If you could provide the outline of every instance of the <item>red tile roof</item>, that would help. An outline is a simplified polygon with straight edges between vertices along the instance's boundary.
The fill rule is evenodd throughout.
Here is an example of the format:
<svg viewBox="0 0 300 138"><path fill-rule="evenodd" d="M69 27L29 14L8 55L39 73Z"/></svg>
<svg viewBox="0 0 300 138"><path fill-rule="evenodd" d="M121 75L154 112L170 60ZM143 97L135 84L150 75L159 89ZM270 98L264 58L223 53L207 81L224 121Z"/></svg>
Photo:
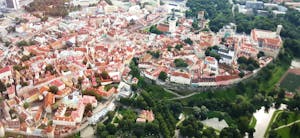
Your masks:
<svg viewBox="0 0 300 138"><path fill-rule="evenodd" d="M58 87L62 86L64 83L60 80L55 80L51 82L50 85Z"/></svg>
<svg viewBox="0 0 300 138"><path fill-rule="evenodd" d="M169 26L165 24L158 24L157 27L158 30L164 32L168 32L169 30Z"/></svg>
<svg viewBox="0 0 300 138"><path fill-rule="evenodd" d="M11 68L8 66L5 67L1 69L0 70L0 74L10 71L11 71Z"/></svg>
<svg viewBox="0 0 300 138"><path fill-rule="evenodd" d="M179 76L185 78L190 78L190 74L181 72L172 72L172 74L170 75L175 76Z"/></svg>
<svg viewBox="0 0 300 138"><path fill-rule="evenodd" d="M53 94L49 92L48 94L47 92L47 94L44 101L44 106L46 107L55 103L54 94Z"/></svg>

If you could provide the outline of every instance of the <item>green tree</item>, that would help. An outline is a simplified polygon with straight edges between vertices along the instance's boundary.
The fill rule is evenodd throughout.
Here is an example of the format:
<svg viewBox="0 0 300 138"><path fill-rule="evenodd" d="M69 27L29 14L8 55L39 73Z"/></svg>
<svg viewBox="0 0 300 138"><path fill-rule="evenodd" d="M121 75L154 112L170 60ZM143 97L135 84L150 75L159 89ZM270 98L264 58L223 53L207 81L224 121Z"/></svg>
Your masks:
<svg viewBox="0 0 300 138"><path fill-rule="evenodd" d="M140 76L140 71L136 64L132 61L130 63L130 69L131 69L129 73L134 77L139 78ZM141 80L140 78L139 83Z"/></svg>
<svg viewBox="0 0 300 138"><path fill-rule="evenodd" d="M155 123L146 123L145 126L145 132L147 135L151 135L154 134L156 136L160 135L159 134L159 125Z"/></svg>
<svg viewBox="0 0 300 138"><path fill-rule="evenodd" d="M168 46L167 49L169 51L173 50L172 49L172 46Z"/></svg>
<svg viewBox="0 0 300 138"><path fill-rule="evenodd" d="M152 25L149 30L151 33L158 34L163 34L163 32L157 29L156 25Z"/></svg>
<svg viewBox="0 0 300 138"><path fill-rule="evenodd" d="M17 46L21 47L24 46L28 46L29 45L27 41L23 40L19 42L18 41Z"/></svg>
<svg viewBox="0 0 300 138"><path fill-rule="evenodd" d="M256 130L254 129L256 128L249 128L248 132L248 136L249 138L253 138L254 137L253 134Z"/></svg>
<svg viewBox="0 0 300 138"><path fill-rule="evenodd" d="M53 65L50 64L46 65L46 66L45 70L51 72L51 74L55 74L56 72Z"/></svg>
<svg viewBox="0 0 300 138"><path fill-rule="evenodd" d="M6 87L6 86L0 79L0 91L1 93L7 90Z"/></svg>
<svg viewBox="0 0 300 138"><path fill-rule="evenodd" d="M26 101L23 105L23 106L26 110L29 106L29 103L27 102Z"/></svg>
<svg viewBox="0 0 300 138"><path fill-rule="evenodd" d="M138 85L137 84L133 84L132 83L131 88L132 91L136 91L138 89Z"/></svg>
<svg viewBox="0 0 300 138"><path fill-rule="evenodd" d="M209 127L203 130L203 136L206 136L208 138L213 138L217 137L217 136L214 129L210 127Z"/></svg>
<svg viewBox="0 0 300 138"><path fill-rule="evenodd" d="M220 133L220 138L238 138L242 137L242 136L239 131L235 128L231 127L225 127L227 128L223 128Z"/></svg>
<svg viewBox="0 0 300 138"><path fill-rule="evenodd" d="M269 133L269 138L278 138L278 134L275 130L271 130Z"/></svg>
<svg viewBox="0 0 300 138"><path fill-rule="evenodd" d="M58 87L54 86L50 86L49 88L49 92L52 92L53 94L57 94L58 90Z"/></svg>
<svg viewBox="0 0 300 138"><path fill-rule="evenodd" d="M110 134L115 134L117 131L117 127L113 124L109 123L106 127L106 129L109 133Z"/></svg>
<svg viewBox="0 0 300 138"><path fill-rule="evenodd" d="M176 44L175 49L179 51L179 49L180 51L183 46L182 44Z"/></svg>
<svg viewBox="0 0 300 138"><path fill-rule="evenodd" d="M265 56L265 53L263 51L259 51L258 55L257 53L257 58L259 58Z"/></svg>
<svg viewBox="0 0 300 138"><path fill-rule="evenodd" d="M109 75L107 71L102 71L101 76L103 77L101 78L108 79L109 77Z"/></svg>
<svg viewBox="0 0 300 138"><path fill-rule="evenodd" d="M242 63L246 64L248 61L248 59L246 57L242 56L243 57L239 57L237 61L239 64L244 64Z"/></svg>
<svg viewBox="0 0 300 138"><path fill-rule="evenodd" d="M245 74L242 70L239 74L239 77L242 78L246 75Z"/></svg>
<svg viewBox="0 0 300 138"><path fill-rule="evenodd" d="M175 66L178 67L187 67L188 65L183 59L179 58L177 59L175 59L174 62Z"/></svg>
<svg viewBox="0 0 300 138"><path fill-rule="evenodd" d="M193 41L189 38L188 38L184 40L185 43L191 45L193 44Z"/></svg>
<svg viewBox="0 0 300 138"><path fill-rule="evenodd" d="M198 30L199 29L199 25L197 24L199 24L197 20L193 20L193 21L192 25L193 29Z"/></svg>
<svg viewBox="0 0 300 138"><path fill-rule="evenodd" d="M84 114L87 115L88 115L89 112L93 112L93 108L91 103L88 103L85 107Z"/></svg>
<svg viewBox="0 0 300 138"><path fill-rule="evenodd" d="M23 57L22 55L21 61L25 62L26 61L30 59L30 57L25 55Z"/></svg>
<svg viewBox="0 0 300 138"><path fill-rule="evenodd" d="M158 77L158 79L163 80L161 81L165 81L167 78L168 77L166 72L162 71L162 73L161 71Z"/></svg>

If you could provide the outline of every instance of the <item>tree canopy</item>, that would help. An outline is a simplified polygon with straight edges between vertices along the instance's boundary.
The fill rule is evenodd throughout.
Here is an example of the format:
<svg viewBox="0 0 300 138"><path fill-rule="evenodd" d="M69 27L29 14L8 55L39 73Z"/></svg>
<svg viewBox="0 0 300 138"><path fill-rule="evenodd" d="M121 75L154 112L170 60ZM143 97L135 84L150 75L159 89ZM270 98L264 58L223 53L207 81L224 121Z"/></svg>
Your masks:
<svg viewBox="0 0 300 138"><path fill-rule="evenodd" d="M188 65L183 59L179 58L177 59L175 59L174 62L175 66L178 67L187 67Z"/></svg>

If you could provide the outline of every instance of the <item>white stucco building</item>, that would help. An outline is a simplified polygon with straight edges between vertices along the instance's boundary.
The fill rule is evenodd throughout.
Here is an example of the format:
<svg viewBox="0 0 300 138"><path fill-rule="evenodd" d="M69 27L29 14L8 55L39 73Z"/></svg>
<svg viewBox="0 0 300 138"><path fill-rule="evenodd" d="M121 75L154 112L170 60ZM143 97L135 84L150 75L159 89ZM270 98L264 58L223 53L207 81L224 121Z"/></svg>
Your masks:
<svg viewBox="0 0 300 138"><path fill-rule="evenodd" d="M188 86L191 82L191 78L190 74L182 72L173 72L170 77L170 81L173 82L181 84L188 84Z"/></svg>

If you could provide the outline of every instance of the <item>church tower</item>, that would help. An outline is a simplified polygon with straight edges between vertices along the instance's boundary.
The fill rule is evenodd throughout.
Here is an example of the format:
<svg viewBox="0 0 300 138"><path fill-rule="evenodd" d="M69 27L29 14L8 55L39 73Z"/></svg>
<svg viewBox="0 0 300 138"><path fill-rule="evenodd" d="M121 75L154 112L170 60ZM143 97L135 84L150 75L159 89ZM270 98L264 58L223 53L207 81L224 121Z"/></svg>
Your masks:
<svg viewBox="0 0 300 138"><path fill-rule="evenodd" d="M177 19L175 16L175 12L176 11L172 10L172 14L170 18L169 16L169 32L174 33L176 31L176 27Z"/></svg>

